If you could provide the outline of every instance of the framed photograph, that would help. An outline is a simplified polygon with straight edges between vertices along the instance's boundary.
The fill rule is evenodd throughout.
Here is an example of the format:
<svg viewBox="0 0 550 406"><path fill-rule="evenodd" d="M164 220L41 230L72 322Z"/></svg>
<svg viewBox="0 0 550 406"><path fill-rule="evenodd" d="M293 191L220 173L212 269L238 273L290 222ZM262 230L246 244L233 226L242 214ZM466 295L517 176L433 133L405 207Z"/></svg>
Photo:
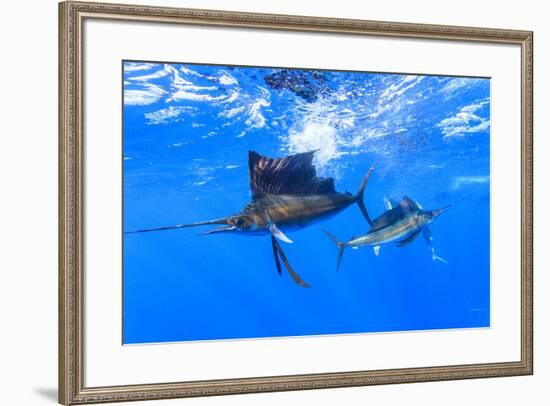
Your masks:
<svg viewBox="0 0 550 406"><path fill-rule="evenodd" d="M59 206L59 402L74 404L325 388L533 374L533 308L532 32L511 30L76 2L60 3Z"/></svg>

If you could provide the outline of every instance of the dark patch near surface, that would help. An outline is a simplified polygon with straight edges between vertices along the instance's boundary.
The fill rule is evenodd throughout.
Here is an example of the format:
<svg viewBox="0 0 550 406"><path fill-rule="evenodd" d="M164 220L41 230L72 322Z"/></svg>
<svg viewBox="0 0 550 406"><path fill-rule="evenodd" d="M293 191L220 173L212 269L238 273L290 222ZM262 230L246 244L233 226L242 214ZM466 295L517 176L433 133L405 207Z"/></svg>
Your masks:
<svg viewBox="0 0 550 406"><path fill-rule="evenodd" d="M324 94L330 90L326 82L325 73L314 71L281 70L264 77L264 81L269 85L271 89L278 90L287 89L308 102L314 102L320 94Z"/></svg>

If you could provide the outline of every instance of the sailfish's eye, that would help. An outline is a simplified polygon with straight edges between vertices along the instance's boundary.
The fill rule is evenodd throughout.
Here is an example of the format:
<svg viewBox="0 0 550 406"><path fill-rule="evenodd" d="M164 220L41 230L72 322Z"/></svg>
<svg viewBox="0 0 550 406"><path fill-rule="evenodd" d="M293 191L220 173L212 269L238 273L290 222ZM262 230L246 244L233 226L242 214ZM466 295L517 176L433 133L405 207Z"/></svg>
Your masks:
<svg viewBox="0 0 550 406"><path fill-rule="evenodd" d="M232 225L237 227L241 227L243 223L243 221L242 217L232 216L229 220L228 222Z"/></svg>
<svg viewBox="0 0 550 406"><path fill-rule="evenodd" d="M249 228L250 226L250 222L248 218L244 217L240 217L236 219L235 225L240 228Z"/></svg>

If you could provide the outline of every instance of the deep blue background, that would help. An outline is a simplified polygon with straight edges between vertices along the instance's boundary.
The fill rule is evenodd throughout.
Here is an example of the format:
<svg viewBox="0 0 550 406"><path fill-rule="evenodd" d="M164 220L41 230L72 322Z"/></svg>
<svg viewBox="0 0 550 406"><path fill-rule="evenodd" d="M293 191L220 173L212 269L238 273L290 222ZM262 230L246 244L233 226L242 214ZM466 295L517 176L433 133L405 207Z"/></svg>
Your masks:
<svg viewBox="0 0 550 406"><path fill-rule="evenodd" d="M137 343L477 327L489 326L490 278L489 109L490 81L486 79L338 72L282 71L277 69L177 64L124 63L124 231L211 219L237 213L249 200L247 154L250 149L268 156L280 156L320 148L315 160L320 176L334 176L337 190L355 192L369 166L376 166L364 197L372 216L384 211L383 197L412 196L427 210L458 202L431 225L436 251L449 263L433 262L422 237L405 247L383 246L377 258L370 248L346 251L340 271L335 272L336 247L319 229L326 228L343 240L369 231L356 205L320 224L288 234L295 244L282 246L296 271L313 287L305 290L296 285L287 274L277 275L269 238L225 234L197 236L209 227L124 235L124 343Z"/></svg>

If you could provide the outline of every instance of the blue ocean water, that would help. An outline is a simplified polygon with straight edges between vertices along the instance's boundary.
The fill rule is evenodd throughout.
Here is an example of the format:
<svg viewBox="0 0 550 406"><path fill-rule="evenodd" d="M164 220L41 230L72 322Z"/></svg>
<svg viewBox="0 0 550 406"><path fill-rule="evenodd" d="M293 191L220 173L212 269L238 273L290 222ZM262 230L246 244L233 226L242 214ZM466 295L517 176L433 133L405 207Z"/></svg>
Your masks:
<svg viewBox="0 0 550 406"><path fill-rule="evenodd" d="M384 198L413 197L425 210L454 205L431 224L435 252L447 262L434 261L423 237L402 248L390 244L382 246L378 256L368 247L345 251L340 271L336 272L337 247L320 230L325 228L344 241L370 230L356 204L327 220L287 234L295 243L281 245L296 272L312 286L308 289L296 285L286 272L277 274L269 237L227 233L198 236L210 226L124 235L123 300L123 340L124 344L183 341L483 327L490 326L490 79L476 78L222 66L128 62L124 62L124 157L124 231L209 220L238 213L250 200L247 157L249 149L273 158L317 149L314 160L318 176L335 178L336 191L355 193L371 164L375 167L365 193L365 203L373 218L385 212Z"/></svg>

